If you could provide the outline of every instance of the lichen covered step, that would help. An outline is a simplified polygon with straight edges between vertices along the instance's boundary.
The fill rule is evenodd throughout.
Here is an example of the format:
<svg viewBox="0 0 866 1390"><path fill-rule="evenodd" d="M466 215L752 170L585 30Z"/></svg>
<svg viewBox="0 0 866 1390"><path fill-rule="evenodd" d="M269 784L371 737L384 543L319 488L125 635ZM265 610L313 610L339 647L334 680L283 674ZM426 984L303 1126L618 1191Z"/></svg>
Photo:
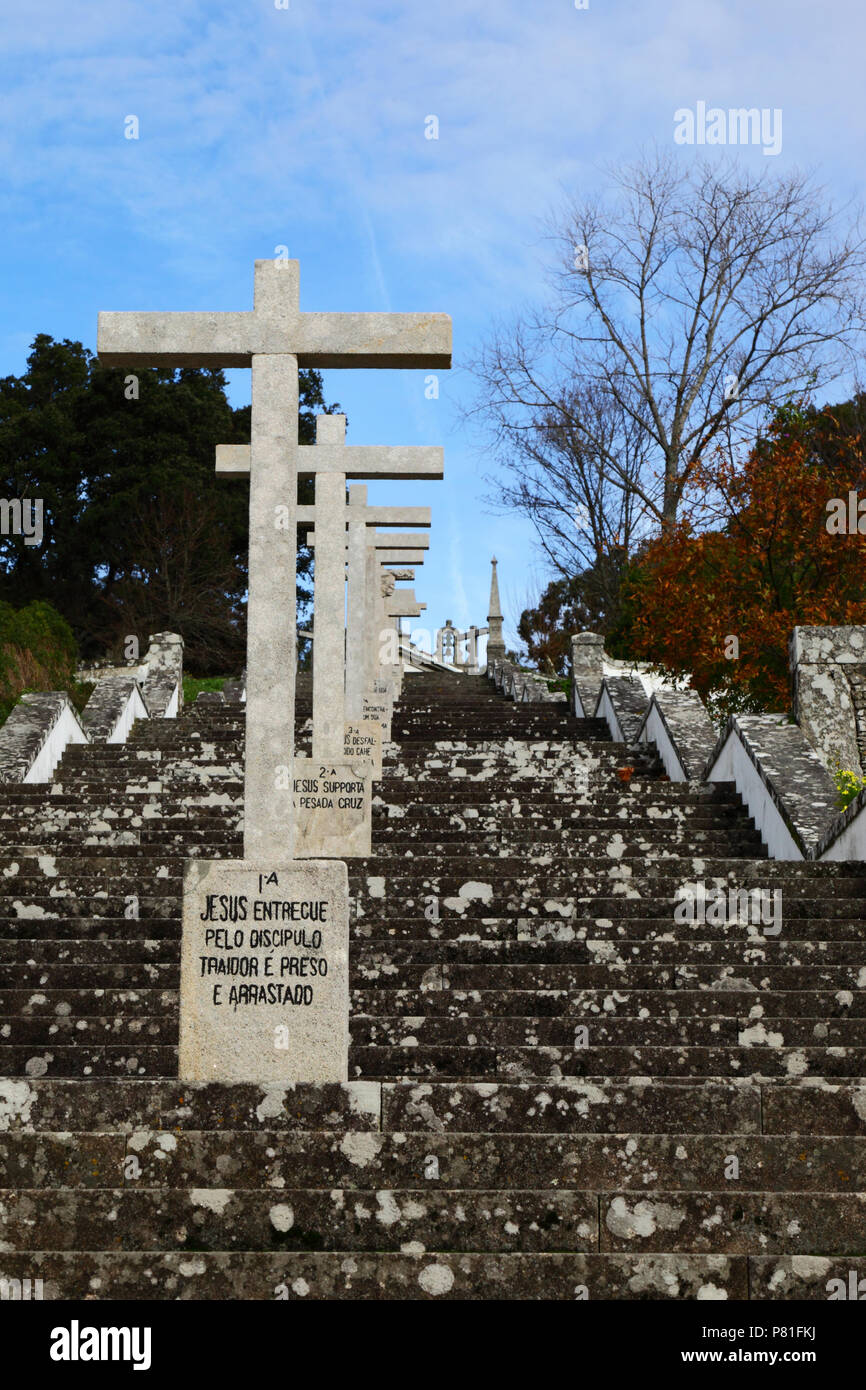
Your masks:
<svg viewBox="0 0 866 1390"><path fill-rule="evenodd" d="M732 787L669 783L651 749L613 744L602 721L575 720L564 705L506 702L484 678L407 674L374 798L372 857L352 862L350 1084L341 1087L180 1085L176 1076L181 879L187 857L241 855L243 715L236 707L202 704L175 720L137 724L128 744L70 748L52 785L4 788L0 800L0 1070L0 1200L6 1237L3 1274L45 1278L47 1297L217 1298L358 1297L572 1298L579 1284L594 1298L826 1298L826 1280L865 1271L860 1214L866 1189L866 983L861 944L866 905L866 867L772 863ZM746 891L759 910L732 915L729 895ZM675 915L701 885L701 910ZM781 894L781 931L773 933L775 894Z"/></svg>

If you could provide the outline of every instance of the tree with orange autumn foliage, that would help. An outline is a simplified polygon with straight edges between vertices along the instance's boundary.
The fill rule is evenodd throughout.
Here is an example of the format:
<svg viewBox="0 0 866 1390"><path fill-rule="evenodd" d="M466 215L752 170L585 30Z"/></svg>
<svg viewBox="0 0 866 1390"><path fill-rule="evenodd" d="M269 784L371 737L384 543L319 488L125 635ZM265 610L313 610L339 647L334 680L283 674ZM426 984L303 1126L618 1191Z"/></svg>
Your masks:
<svg viewBox="0 0 866 1390"><path fill-rule="evenodd" d="M790 707L787 643L797 624L866 624L866 536L857 528L857 496L864 502L863 532L866 528L866 471L860 427L864 402L858 399L839 408L818 410L790 404L776 412L768 431L742 464L720 453L699 468L696 478L703 515L723 519L720 529L697 530L693 520L683 520L649 544L631 566L624 580L622 615L607 645L614 654L648 662L667 675L687 676L720 718L735 710L784 711ZM853 526L839 530L842 499Z"/></svg>

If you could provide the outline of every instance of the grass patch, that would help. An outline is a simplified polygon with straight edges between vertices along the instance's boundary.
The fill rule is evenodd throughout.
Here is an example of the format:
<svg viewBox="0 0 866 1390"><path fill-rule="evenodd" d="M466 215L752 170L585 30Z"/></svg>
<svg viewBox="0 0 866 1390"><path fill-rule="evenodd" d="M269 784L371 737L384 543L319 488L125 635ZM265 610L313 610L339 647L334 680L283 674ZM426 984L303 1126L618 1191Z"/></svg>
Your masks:
<svg viewBox="0 0 866 1390"><path fill-rule="evenodd" d="M230 676L210 677L201 678L188 675L183 676L183 695L184 705L194 703L199 693L203 691L210 692L221 692L226 681L232 678Z"/></svg>

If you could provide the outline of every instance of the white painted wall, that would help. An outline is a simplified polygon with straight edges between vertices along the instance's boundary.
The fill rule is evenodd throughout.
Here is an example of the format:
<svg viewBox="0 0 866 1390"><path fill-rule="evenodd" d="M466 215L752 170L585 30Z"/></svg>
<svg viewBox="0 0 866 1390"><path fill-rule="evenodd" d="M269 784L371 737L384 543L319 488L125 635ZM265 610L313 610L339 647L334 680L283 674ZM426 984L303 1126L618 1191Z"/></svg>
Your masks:
<svg viewBox="0 0 866 1390"><path fill-rule="evenodd" d="M864 807L820 857L821 861L866 861L866 807Z"/></svg>
<svg viewBox="0 0 866 1390"><path fill-rule="evenodd" d="M147 719L149 716L140 693L137 687L133 687L115 724L106 742L123 744L127 741L131 728L136 719L143 718Z"/></svg>
<svg viewBox="0 0 866 1390"><path fill-rule="evenodd" d="M178 714L180 693L180 686L176 683L174 690L166 708L163 718L177 718Z"/></svg>
<svg viewBox="0 0 866 1390"><path fill-rule="evenodd" d="M639 743L654 743L668 776L672 782L683 782L688 780L683 766L669 732L664 723L654 698L639 736Z"/></svg>
<svg viewBox="0 0 866 1390"><path fill-rule="evenodd" d="M72 707L67 705L63 707L34 761L23 778L24 784L50 782L54 771L67 746L71 744L83 744L90 742Z"/></svg>
<svg viewBox="0 0 866 1390"><path fill-rule="evenodd" d="M804 856L791 835L771 796L736 732L732 730L707 775L707 782L733 782L752 816L771 857L778 860L803 860Z"/></svg>
<svg viewBox="0 0 866 1390"><path fill-rule="evenodd" d="M611 737L616 742L626 742L625 737L606 686L602 686L600 697L595 713L595 717L603 718L607 722Z"/></svg>

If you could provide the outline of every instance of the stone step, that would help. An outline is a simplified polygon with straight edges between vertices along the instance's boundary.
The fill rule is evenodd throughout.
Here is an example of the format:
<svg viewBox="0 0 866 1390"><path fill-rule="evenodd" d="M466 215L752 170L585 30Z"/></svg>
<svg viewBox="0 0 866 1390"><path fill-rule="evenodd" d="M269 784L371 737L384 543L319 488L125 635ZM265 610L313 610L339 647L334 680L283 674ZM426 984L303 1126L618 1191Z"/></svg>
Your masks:
<svg viewBox="0 0 866 1390"><path fill-rule="evenodd" d="M527 1016L574 1018L635 1016L658 1017L747 1017L754 1022L790 1018L866 1018L866 993L861 990L762 990L735 982L733 987L690 989L623 990L619 988L547 989L457 989L354 987L351 992L352 1012L375 1016L400 1014L418 1017L433 1014L450 1017Z"/></svg>
<svg viewBox="0 0 866 1390"><path fill-rule="evenodd" d="M571 921L593 914L593 920L613 920L638 916L667 920L687 937L689 922L676 923L674 913L682 900L681 891L692 879L687 866L674 878L663 876L661 865L657 877L634 878L618 869L612 882L610 869L597 882L587 876L567 883L549 878L538 884L521 879L501 880L489 873L485 881L431 876L416 878L393 872L367 875L365 883L351 882L351 892L358 912L380 921L403 918L410 912L435 911L428 899L436 898L439 915L457 915L466 920L477 918L542 917ZM866 900L859 891L847 892L853 881L840 878L833 901L816 893L796 894L783 883L781 917L783 923L808 918L866 916ZM744 882L734 866L724 877L725 895L730 888L754 890L755 882ZM52 899L34 898L33 903L50 908ZM766 892L781 885L768 879ZM730 900L725 896L723 903L726 912Z"/></svg>
<svg viewBox="0 0 866 1390"><path fill-rule="evenodd" d="M374 939L357 942L352 953L356 967L402 970L405 966L440 964L450 972L464 964L497 968L552 965L571 969L597 965L620 970L623 980L629 980L634 969L653 965L726 969L767 965L774 967L848 967L864 975L858 988L866 988L866 970L863 966L863 944L861 940L828 942L775 939L693 942L681 934L680 939L650 942L609 941L491 940L477 942L472 940L422 941L395 943Z"/></svg>
<svg viewBox="0 0 866 1390"><path fill-rule="evenodd" d="M721 1078L729 1076L765 1078L814 1076L831 1079L859 1077L863 1073L866 1048L825 1047L776 1047L618 1046L595 1045L591 1042L587 1047L501 1047L406 1044L402 1046L353 1046L349 1053L350 1075L355 1078L486 1079L500 1081L572 1077Z"/></svg>
<svg viewBox="0 0 866 1390"><path fill-rule="evenodd" d="M847 1285L850 1269L861 1275L866 1269L866 1261L848 1256L810 1261L808 1274L792 1256L762 1257L669 1254L477 1253L429 1253L414 1249L406 1252L277 1252L31 1252L3 1257L6 1278L43 1278L45 1299L180 1300L246 1300L303 1299L351 1300L480 1299L517 1301L574 1300L576 1295L605 1300L666 1299L826 1298L826 1281L835 1274Z"/></svg>
<svg viewBox="0 0 866 1390"><path fill-rule="evenodd" d="M416 1186L424 1191L535 1188L617 1193L628 1189L651 1198L656 1188L673 1194L728 1190L732 1143L740 1166L735 1194L760 1192L862 1193L866 1186L866 1136L806 1136L793 1145L786 1135L703 1134L697 1135L519 1132L401 1132L268 1129L266 1124L254 1130L132 1130L128 1132L6 1132L0 1139L0 1187L29 1189L34 1209L44 1206L44 1189L54 1187L77 1192L114 1186L211 1189L228 1180L231 1192L267 1188L277 1198L287 1186L398 1191ZM92 1088L103 1083L66 1083Z"/></svg>
<svg viewBox="0 0 866 1390"><path fill-rule="evenodd" d="M29 1044L18 1046L0 1044L0 1075L10 1077L89 1077L100 1078L123 1077L162 1077L177 1076L177 1044L153 1045L143 1038L116 1045L79 1040L72 1044L52 1041L46 1044Z"/></svg>
<svg viewBox="0 0 866 1390"><path fill-rule="evenodd" d="M817 1135L866 1135L866 1085L847 1082L720 1080L576 1079L538 1083L387 1082L355 1081L340 1085L233 1085L125 1078L110 1080L0 1079L0 1130L67 1132L72 1115L79 1131L128 1134L140 1129L180 1133L190 1130L326 1130L338 1133L375 1130L437 1134L559 1133L690 1135L804 1135L809 1143Z"/></svg>
<svg viewBox="0 0 866 1390"><path fill-rule="evenodd" d="M560 1080L567 1077L596 1078L642 1077L646 1079L752 1077L759 1079L817 1077L831 1079L854 1079L862 1075L866 1049L835 1047L693 1047L615 1046L500 1048L474 1044L470 1046L351 1046L349 1054L349 1075L357 1079L484 1080L497 1081ZM45 1044L0 1045L0 1074L9 1076L98 1077L127 1076L163 1078L177 1074L176 1044L154 1044L143 1037L118 1044L81 1040L70 1043L54 1039Z"/></svg>
<svg viewBox="0 0 866 1390"><path fill-rule="evenodd" d="M684 1045L698 1047L725 1045L787 1047L866 1047L866 1021L862 1018L836 1019L799 1018L753 1019L744 1014L696 1017L687 1013L676 1017L626 1017L618 1014L613 1020L593 1015L561 1017L495 1017L424 1015L385 1015L354 1016L350 1021L351 1038L355 1046L460 1045L474 1047L525 1047L628 1046L635 1047ZM174 1046L177 1041L177 1011L155 1016L96 1016L61 1014L30 1016L0 1015L0 1040L9 1047L94 1042Z"/></svg>
<svg viewBox="0 0 866 1390"><path fill-rule="evenodd" d="M728 942L677 940L645 942L526 940L447 940L404 943L357 939L353 949L353 966L358 970L401 970L407 966L441 965L447 967L466 965L495 966L544 965L574 967L599 964L620 969L624 983L629 980L634 967L644 965L706 966L721 969L768 964L775 968L803 966L862 968L863 949L861 940L842 941L746 940ZM173 940L140 938L115 941L37 938L0 941L0 970L17 962L38 965L176 963L179 959L179 931ZM283 945L286 951L293 949L292 942ZM13 986L0 974L6 988Z"/></svg>
<svg viewBox="0 0 866 1390"><path fill-rule="evenodd" d="M477 946L483 943L530 942L547 943L558 952L547 959L577 959L567 948L572 943L596 942L596 950L610 944L628 951L627 943L671 945L673 934L693 947L726 941L736 949L771 948L775 938L765 938L760 927L698 924L692 929L664 918L624 918L611 921L583 917L563 922L556 918L474 918L467 926L461 917L440 917L438 923L423 919L389 920L386 934L380 924L363 918L350 923L350 938L359 944L377 942L380 949L399 944L469 941ZM141 916L133 934L134 922L122 917L51 917L49 937L33 937L39 921L27 916L3 920L0 958L17 959L22 954L21 941L45 943L50 952L61 944L103 942L118 950L117 942L177 942L180 937L179 901L178 910L172 917ZM784 941L789 948L795 941L808 943L813 950L823 943L859 942L860 921L855 918L822 919L799 915L795 920L796 935Z"/></svg>
<svg viewBox="0 0 866 1390"><path fill-rule="evenodd" d="M155 988L131 989L123 985L119 988L98 987L91 985L79 988L24 988L16 987L0 991L0 1012L3 1016L44 1017L87 1017L102 1013L115 1018L133 1019L166 1015L176 1018L179 1006L177 989Z"/></svg>
<svg viewBox="0 0 866 1390"><path fill-rule="evenodd" d="M177 1045L178 1025L176 1013L153 1017L143 1016L126 1017L57 1015L46 1017L0 1016L0 1043L13 1047L49 1046L53 1044L104 1043L115 1045L141 1044L148 1046Z"/></svg>
<svg viewBox="0 0 866 1390"><path fill-rule="evenodd" d="M753 925L698 923L694 925L674 923L670 910L667 915L639 917L628 915L617 919L594 918L585 915L565 919L531 916L473 918L467 925L460 915L442 914L438 921L418 918L389 919L386 932L377 922L361 918L350 923L350 938L358 940L379 940L384 942L447 941L470 938L478 942L533 939L566 943L590 940L601 943L670 941L672 937L694 943L733 941L761 946L777 938L764 937L762 927ZM802 910L789 919L788 927L793 940L813 942L861 941L862 923L860 918L852 916L829 919L810 915ZM19 924L6 922L3 933L10 938L28 934L25 921ZM56 936L74 934L77 919L71 919L63 933L55 932ZM124 924L111 925L111 934L125 935ZM97 932L107 919L98 919L89 930ZM148 934L157 935L152 929L153 918L148 924Z"/></svg>
<svg viewBox="0 0 866 1390"><path fill-rule="evenodd" d="M549 935L554 924L561 938L629 936L622 926L634 919L651 921L665 933L687 939L738 938L752 928L752 934L770 937L782 934L797 939L800 924L824 920L857 922L866 898L840 891L836 901L771 883L762 890L747 882L735 882L722 889L715 914L730 921L683 920L683 898L676 892L688 883L688 869L673 880L617 876L611 885L609 871L600 884L590 879L588 868L566 895L555 880L549 880L545 897L534 884L522 888L522 880L503 880L504 892L494 894L491 883L455 878L448 880L400 873L376 863L384 872L358 876L353 869L349 890L358 915L394 924L409 919L438 926L444 918L474 923L463 935L478 935L475 918L489 926L502 922L502 935ZM88 894L61 879L42 880L37 893L15 885L0 899L0 921L124 918L136 910L140 919L175 917L181 892L177 879L141 876L126 878L121 896L111 880L101 879L102 886ZM619 884L626 888L612 896L599 896ZM165 888L159 896L149 895L146 889ZM142 934L130 926L129 936Z"/></svg>
<svg viewBox="0 0 866 1390"><path fill-rule="evenodd" d="M0 1082L3 1129L65 1130L72 1114L80 1130L129 1133L140 1128L179 1133L188 1129L228 1128L237 1129L420 1130L474 1132L706 1133L755 1134L762 1132L762 1097L774 1088L744 1080L696 1082L688 1080L652 1083L631 1079L618 1082L573 1079L543 1084L433 1083L356 1081L347 1085L291 1087L211 1084L126 1078L86 1081L28 1078ZM798 1085L796 1095L808 1097L808 1091ZM837 1132L861 1133L855 1126Z"/></svg>
<svg viewBox="0 0 866 1390"><path fill-rule="evenodd" d="M408 1045L430 1046L453 1045L491 1047L574 1047L579 1045L633 1047L688 1045L694 1047L752 1045L866 1048L866 1018L833 1020L788 1018L767 1023L743 1015L724 1017L620 1017L609 1019L588 1014L580 1018L520 1017L470 1017L355 1015L350 1020L351 1040L356 1047ZM8 1041L17 1041L15 1027L24 1028L25 1020L0 1020L0 1037L5 1027L11 1027ZM32 1019L27 1021L28 1036L36 1036Z"/></svg>
<svg viewBox="0 0 866 1390"><path fill-rule="evenodd" d="M510 964L492 963L394 964L386 953L371 952L350 961L350 980L356 985L382 989L469 990L476 989L608 989L622 991L713 989L732 987L790 991L819 990L858 991L866 986L866 967L859 965L776 965L763 963L658 965L570 964L541 962ZM93 987L94 968L90 963L54 962L43 964L26 962L0 966L0 990ZM99 986L103 988L176 988L179 966L159 961L114 961L99 966Z"/></svg>
<svg viewBox="0 0 866 1390"><path fill-rule="evenodd" d="M451 964L442 966L442 989L573 989L598 988L643 990L660 989L715 989L726 986L776 991L831 990L858 991L866 986L866 966L784 966L744 964L740 965L630 966L626 970L615 966L546 964L518 965ZM393 976L384 973L388 966L371 963L357 968L357 980L370 980L369 970L381 972L377 979L379 987L393 987ZM415 982L410 976L420 976L438 967L403 966L399 972L408 988ZM426 988L433 988L433 975L428 975Z"/></svg>
<svg viewBox="0 0 866 1390"><path fill-rule="evenodd" d="M443 823L442 818L428 825L432 838L415 834L424 818L409 818L389 813L390 807L376 805L374 817L374 835L382 854L419 852L419 839L425 852L432 857L452 856L462 845L466 855L481 851L485 856L498 857L502 846L511 846L513 852L563 857L571 845L583 843L587 835L611 835L629 826L631 836L649 837L663 841L671 836L676 844L693 833L701 836L733 829L754 838L755 834L738 808L720 808L716 813L696 810L688 815L666 815L662 817L626 817L620 812L606 816L594 813L573 817L557 828L539 824L527 825L520 823L497 827L491 816L459 817L462 827ZM759 858L765 853L761 844Z"/></svg>
<svg viewBox="0 0 866 1390"><path fill-rule="evenodd" d="M0 1192L6 1249L58 1251L177 1250L195 1252L292 1250L395 1251L411 1241L424 1248L454 1251L509 1251L519 1230L521 1252L552 1250L593 1251L599 1249L598 1200L596 1194L573 1191L503 1190L486 1191L406 1188L399 1192L288 1187L284 1189L152 1188L140 1183L123 1189L81 1190L58 1205L33 1207L34 1191ZM855 1198L839 1196L809 1199L815 1206L822 1200L840 1225ZM807 1233L791 1248L806 1247Z"/></svg>
<svg viewBox="0 0 866 1390"><path fill-rule="evenodd" d="M490 865L504 882L521 880L540 870L559 880L576 875L595 876L609 872L611 855L600 864L598 848L615 850L616 862L640 860L651 854L652 860L644 865L629 864L632 878L651 879L663 869L668 873L679 873L681 864L692 873L698 846L706 846L700 865L720 863L720 846L727 850L734 843L749 844L749 835L692 832L686 841L685 832L652 830L646 834L633 834L625 843L619 830L612 836L571 836L567 845L556 855L547 846L516 855L511 847L501 843L498 854L488 855ZM0 893L11 894L65 890L86 896L108 886L121 887L132 874L144 879L150 890L182 881L183 863L182 856L167 856L165 865L153 865L152 856L141 860L128 856L111 861L95 855L93 861L69 856L41 856L41 867L35 856L12 858L0 877ZM372 855L352 861L353 876L382 869L387 875L412 878L435 874L454 881L474 876L478 869L478 854L469 852L464 844L454 843L449 854L429 855L426 846L411 845L399 852L395 846L383 846L374 842ZM800 873L758 873L739 862L744 856L725 854L728 874L735 872L740 883L746 877L758 889L772 882L780 886L799 880L823 885L823 880Z"/></svg>
<svg viewBox="0 0 866 1390"><path fill-rule="evenodd" d="M44 965L16 962L14 966L0 965L0 990L15 993L25 988L36 989L48 988L67 989L95 987L93 966L86 963L52 963ZM99 972L99 987L136 990L142 988L177 988L179 966L173 963L147 962L115 962L101 965Z"/></svg>
<svg viewBox="0 0 866 1390"><path fill-rule="evenodd" d="M611 790L609 780L599 776L577 780L568 777L474 781L461 778L404 782L380 780L374 785L375 805L394 807L393 815L404 815L409 808L423 818L434 819L454 803L472 809L500 806L513 816L523 809L552 810L557 818L626 818L639 814L651 819L692 810L697 813L724 807L735 809L746 819L741 803L731 794L712 797L690 793L677 783L630 784L622 796ZM100 777L91 783L42 783L36 795L17 794L3 799L4 822L24 821L28 815L98 815L118 819L144 813L149 808L172 813L182 806L203 816L242 801L242 784L234 775L165 779L157 785L153 778L130 784L130 779ZM85 809L79 798L86 792L91 802Z"/></svg>
<svg viewBox="0 0 866 1390"><path fill-rule="evenodd" d="M33 1207L40 1190L0 1191L4 1214L4 1244L13 1251L165 1251L200 1252L329 1250L397 1253L410 1242L427 1253L510 1252L518 1240L521 1254L594 1251L745 1255L802 1254L856 1255L861 1251L863 1193L666 1192L662 1190L613 1193L556 1189L487 1189L402 1187L399 1192L360 1188L212 1188L151 1188L139 1183L133 1189L81 1190L57 1208Z"/></svg>

